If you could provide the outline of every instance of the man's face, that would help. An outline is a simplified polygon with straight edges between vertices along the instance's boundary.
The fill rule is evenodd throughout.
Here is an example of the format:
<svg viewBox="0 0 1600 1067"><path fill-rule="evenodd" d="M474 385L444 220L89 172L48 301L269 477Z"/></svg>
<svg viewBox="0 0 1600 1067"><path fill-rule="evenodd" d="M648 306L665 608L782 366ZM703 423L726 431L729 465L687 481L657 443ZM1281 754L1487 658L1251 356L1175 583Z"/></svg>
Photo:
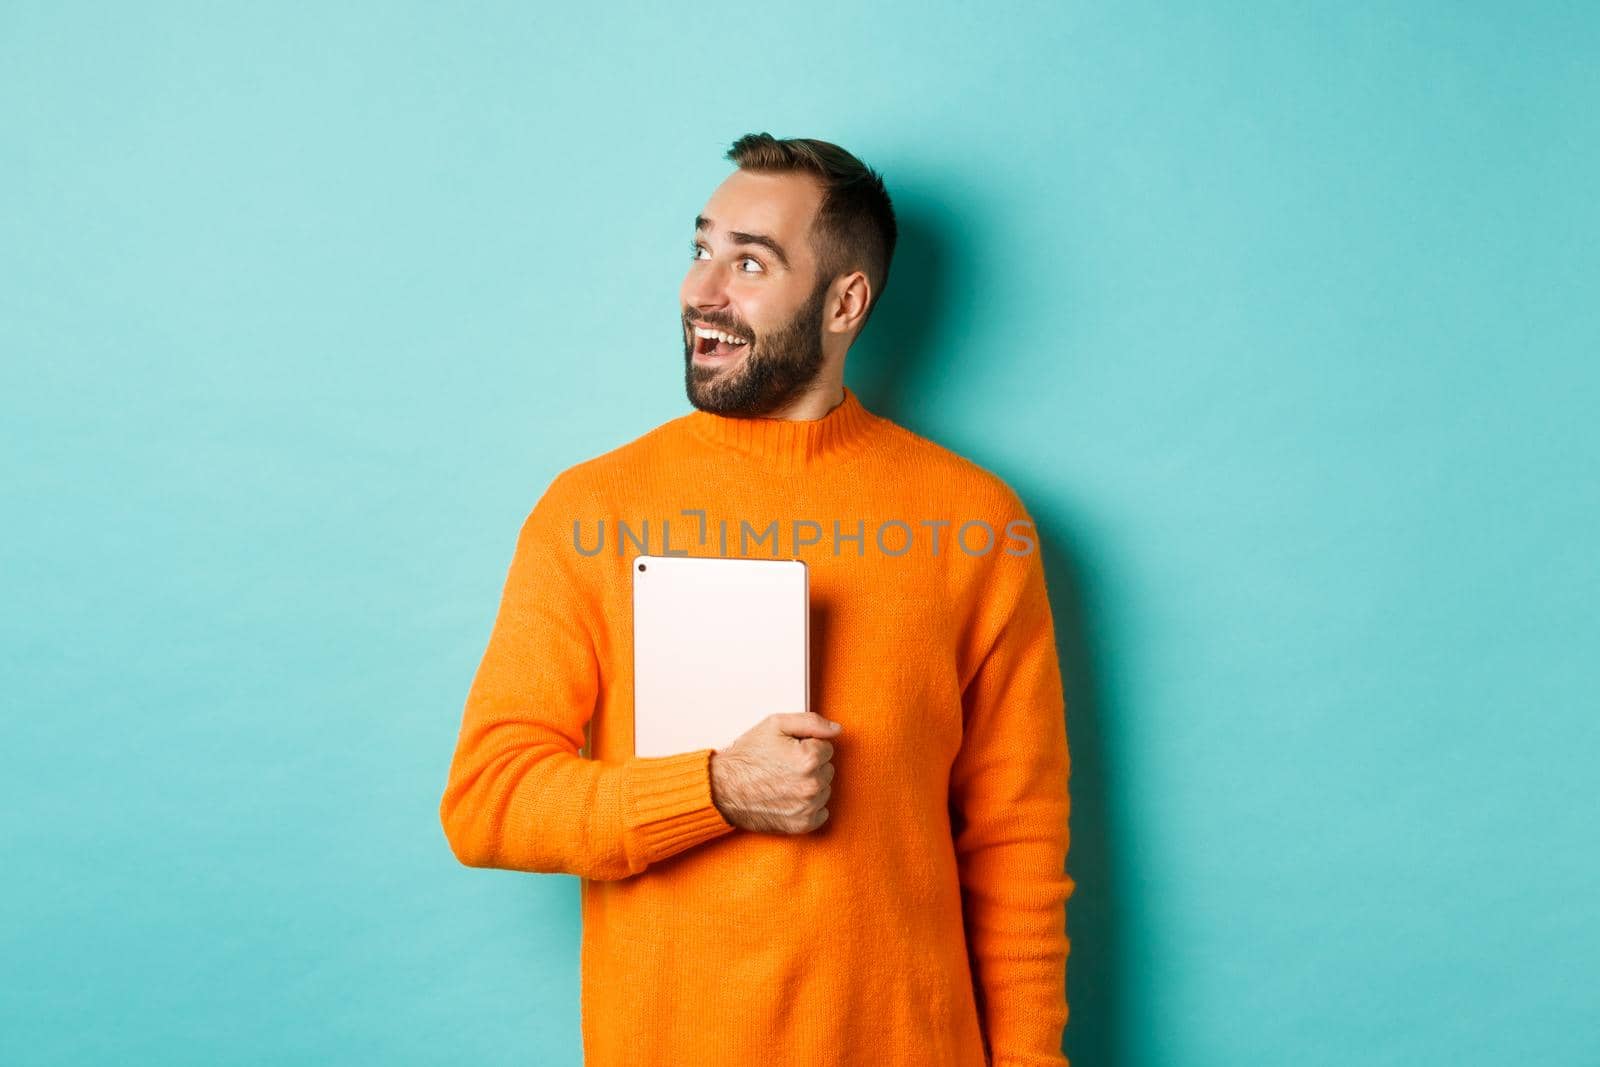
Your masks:
<svg viewBox="0 0 1600 1067"><path fill-rule="evenodd" d="M735 417L758 417L783 407L814 381L823 363L822 316L829 281L817 278L817 263L807 235L821 200L821 185L804 174L766 174L737 170L716 189L699 217L691 263L680 292L685 361L685 384L690 402L698 409ZM721 331L744 343L734 344L700 336L696 327Z"/></svg>

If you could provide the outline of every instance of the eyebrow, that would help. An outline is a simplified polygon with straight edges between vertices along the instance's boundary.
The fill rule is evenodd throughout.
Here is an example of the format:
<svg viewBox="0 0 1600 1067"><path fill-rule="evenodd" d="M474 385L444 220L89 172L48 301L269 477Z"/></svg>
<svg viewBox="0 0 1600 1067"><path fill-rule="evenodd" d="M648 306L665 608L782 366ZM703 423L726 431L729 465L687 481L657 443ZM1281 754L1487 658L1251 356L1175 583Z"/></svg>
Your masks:
<svg viewBox="0 0 1600 1067"><path fill-rule="evenodd" d="M728 237L735 245L755 245L768 249L782 265L786 269L791 269L789 260L781 245L768 235L747 233L739 231L728 231ZM695 232L714 229L713 221L698 214L695 218Z"/></svg>

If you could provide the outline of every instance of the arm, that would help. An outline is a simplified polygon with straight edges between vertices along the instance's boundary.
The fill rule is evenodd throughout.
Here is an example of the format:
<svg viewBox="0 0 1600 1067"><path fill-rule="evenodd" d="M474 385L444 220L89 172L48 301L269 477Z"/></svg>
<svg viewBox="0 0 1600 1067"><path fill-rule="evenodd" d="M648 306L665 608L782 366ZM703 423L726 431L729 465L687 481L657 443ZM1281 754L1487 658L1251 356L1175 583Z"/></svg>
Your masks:
<svg viewBox="0 0 1600 1067"><path fill-rule="evenodd" d="M1068 1015L1064 974L1070 945L1065 930L1065 903L1076 887L1064 866L1069 843L1069 758L1060 672L1040 553L1036 544L1027 555L1008 556L1001 547L979 611L984 634L992 634L963 693L964 734L951 774L951 805L969 948L986 1040L996 1067L1067 1067L1061 1044Z"/></svg>
<svg viewBox="0 0 1600 1067"><path fill-rule="evenodd" d="M600 675L591 629L597 591L585 581L571 537L572 521L584 515L559 475L522 525L488 645L470 689L440 808L441 822L453 853L463 865L614 880L640 873L651 864L734 829L712 802L709 750L605 764L578 754L599 693Z"/></svg>

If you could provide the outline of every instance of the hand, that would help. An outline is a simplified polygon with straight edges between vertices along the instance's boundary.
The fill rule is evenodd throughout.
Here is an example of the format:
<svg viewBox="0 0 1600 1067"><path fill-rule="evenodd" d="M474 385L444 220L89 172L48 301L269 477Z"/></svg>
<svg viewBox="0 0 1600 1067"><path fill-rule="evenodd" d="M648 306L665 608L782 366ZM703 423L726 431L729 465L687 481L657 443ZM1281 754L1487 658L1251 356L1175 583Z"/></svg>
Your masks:
<svg viewBox="0 0 1600 1067"><path fill-rule="evenodd" d="M808 712L771 714L724 749L714 751L710 763L713 802L726 819L735 826L754 831L792 834L809 833L828 819L827 802L831 793L833 744L825 738L838 737L840 726L817 714Z"/></svg>

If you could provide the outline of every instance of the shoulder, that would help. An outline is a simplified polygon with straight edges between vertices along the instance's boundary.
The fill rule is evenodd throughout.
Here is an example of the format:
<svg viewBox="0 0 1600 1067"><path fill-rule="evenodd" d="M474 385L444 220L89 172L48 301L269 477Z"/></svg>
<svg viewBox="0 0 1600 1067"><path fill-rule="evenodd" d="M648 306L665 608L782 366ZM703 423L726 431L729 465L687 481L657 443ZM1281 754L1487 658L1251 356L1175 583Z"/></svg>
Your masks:
<svg viewBox="0 0 1600 1067"><path fill-rule="evenodd" d="M1028 512L1019 494L1009 482L995 471L951 448L891 421L884 420L886 442L891 461L899 469L915 472L941 504L971 513L973 517L1002 524L1014 518L1028 518Z"/></svg>
<svg viewBox="0 0 1600 1067"><path fill-rule="evenodd" d="M640 460L652 457L658 450L659 439L665 427L659 426L615 447L557 469L540 490L534 482L532 500L524 505L523 535L546 540L564 538L576 523L592 523L603 510L604 503L614 497L614 488L630 479L637 480L641 467Z"/></svg>
<svg viewBox="0 0 1600 1067"><path fill-rule="evenodd" d="M560 503L579 503L607 499L619 487L648 476L653 467L670 464L669 456L679 420L672 420L655 427L611 449L573 463L557 472L544 492L544 497Z"/></svg>

